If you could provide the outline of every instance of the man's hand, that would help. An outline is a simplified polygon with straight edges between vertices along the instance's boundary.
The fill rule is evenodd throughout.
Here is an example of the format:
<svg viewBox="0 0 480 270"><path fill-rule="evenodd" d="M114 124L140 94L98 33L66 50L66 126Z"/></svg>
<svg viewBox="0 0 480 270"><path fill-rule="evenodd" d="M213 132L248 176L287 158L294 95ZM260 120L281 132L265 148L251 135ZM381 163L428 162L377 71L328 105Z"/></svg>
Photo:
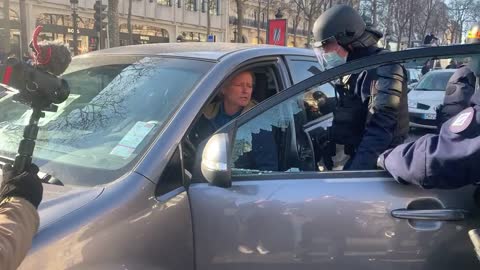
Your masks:
<svg viewBox="0 0 480 270"><path fill-rule="evenodd" d="M2 201L8 197L20 197L25 199L29 201L36 209L40 203L42 199L43 193L43 187L39 178L37 174L39 172L39 168L33 164L24 172L18 175L16 173L12 165L10 164L5 164L2 170L3 172L3 180L0 187L0 201Z"/></svg>

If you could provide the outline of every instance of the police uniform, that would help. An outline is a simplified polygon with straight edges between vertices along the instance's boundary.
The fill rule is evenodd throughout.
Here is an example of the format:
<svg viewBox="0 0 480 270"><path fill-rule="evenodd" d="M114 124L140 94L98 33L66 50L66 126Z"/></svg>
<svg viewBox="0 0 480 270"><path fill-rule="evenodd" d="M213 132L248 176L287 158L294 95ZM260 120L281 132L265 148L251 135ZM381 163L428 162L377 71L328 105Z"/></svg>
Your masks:
<svg viewBox="0 0 480 270"><path fill-rule="evenodd" d="M352 74L342 86L336 88L340 98L335 109L330 135L331 142L345 146L345 154L350 155L351 159L343 168L349 170L362 170L375 169L378 156L387 149L403 142L408 133L409 127L407 92L407 78L405 69L400 64L391 64L363 71L358 74ZM365 22L358 12L350 6L344 5L336 5L323 13L314 24L313 32L316 41L313 47L319 61L326 68L334 67L340 64L377 54L388 52L375 46L383 35L379 32L366 26Z"/></svg>
<svg viewBox="0 0 480 270"><path fill-rule="evenodd" d="M356 170L375 169L377 158L382 152L403 142L407 136L409 128L408 108L407 97L406 70L400 65L395 64L391 65L386 65L354 75L350 79L348 91L353 92L361 99L363 109L358 113L352 113L353 118L350 118L351 123L344 123L340 125L352 140L351 143L346 143L347 149L352 148L348 154L353 157L345 167L345 169L352 170ZM365 48L357 48L349 55L348 62L356 59L385 52L386 51L373 46ZM333 124L335 130L335 125L339 124L338 117ZM336 110L343 110L341 104ZM333 136L334 140L337 136L334 131ZM358 127L359 122L361 126Z"/></svg>
<svg viewBox="0 0 480 270"><path fill-rule="evenodd" d="M16 270L31 247L32 239L38 229L39 223L39 217L36 209L30 202L25 199L18 197L8 197L0 203L0 269L5 270Z"/></svg>
<svg viewBox="0 0 480 270"><path fill-rule="evenodd" d="M474 92L476 79L473 73L467 65L462 65L452 76L448 81L443 102L443 104L438 108L437 113L437 126L440 130L441 125L449 119L456 115L463 110L469 106L470 100Z"/></svg>
<svg viewBox="0 0 480 270"><path fill-rule="evenodd" d="M382 154L379 159L379 166L386 170L398 181L404 183L412 183L427 188L437 188L448 189L457 188L480 181L480 94L476 93L472 98L473 106L466 109L446 122L442 127L438 135L434 134L429 134L424 136L413 142L401 145Z"/></svg>
<svg viewBox="0 0 480 270"><path fill-rule="evenodd" d="M480 74L480 57L476 55L471 57L468 70L465 66L454 80L463 81L470 76L470 72L476 76L476 88L469 102L469 106L442 125L438 135L428 134L411 143L404 144L383 153L378 160L378 165L386 170L399 182L416 184L425 188L434 188L453 189L480 181L480 88L478 78ZM457 106L452 106L451 114L465 103L468 95L464 92L472 90L461 83L447 91L452 92L444 98ZM480 44L480 23L477 23L467 35L467 43ZM467 83L471 84L473 79L469 79Z"/></svg>

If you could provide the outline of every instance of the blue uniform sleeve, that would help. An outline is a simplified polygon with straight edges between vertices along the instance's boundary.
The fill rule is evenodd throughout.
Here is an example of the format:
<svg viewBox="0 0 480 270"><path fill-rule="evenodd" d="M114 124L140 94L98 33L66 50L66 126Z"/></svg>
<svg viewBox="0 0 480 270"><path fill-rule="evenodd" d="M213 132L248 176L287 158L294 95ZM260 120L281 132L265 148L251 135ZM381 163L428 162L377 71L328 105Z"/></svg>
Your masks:
<svg viewBox="0 0 480 270"><path fill-rule="evenodd" d="M452 189L475 183L480 180L480 124L480 114L477 112L472 122L465 131L458 134L451 131L450 127L455 118L452 118L443 125L438 135L429 134L424 136L413 142L400 145L383 153L379 158L378 165L386 170L399 182L415 184L427 189L433 188L448 189Z"/></svg>

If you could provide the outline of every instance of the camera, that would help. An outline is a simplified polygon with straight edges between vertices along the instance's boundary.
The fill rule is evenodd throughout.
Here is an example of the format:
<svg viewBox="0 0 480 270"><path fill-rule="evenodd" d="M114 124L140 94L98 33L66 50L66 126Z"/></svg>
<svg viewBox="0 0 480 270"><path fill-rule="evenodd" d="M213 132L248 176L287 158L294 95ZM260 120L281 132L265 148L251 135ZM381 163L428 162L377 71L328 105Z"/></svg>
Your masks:
<svg viewBox="0 0 480 270"><path fill-rule="evenodd" d="M4 65L0 65L0 83L7 86L17 93L14 97L14 100L43 111L56 111L56 106L52 105L61 103L67 99L70 93L68 84L65 80L54 75L38 67L32 66L15 58L8 58Z"/></svg>

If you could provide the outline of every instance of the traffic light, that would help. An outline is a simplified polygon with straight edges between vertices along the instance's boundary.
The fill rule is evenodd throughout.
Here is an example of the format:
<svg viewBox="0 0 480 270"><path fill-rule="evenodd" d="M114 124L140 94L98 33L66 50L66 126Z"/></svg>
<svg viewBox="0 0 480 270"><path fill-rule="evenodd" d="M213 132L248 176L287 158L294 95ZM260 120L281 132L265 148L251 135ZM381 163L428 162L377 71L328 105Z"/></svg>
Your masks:
<svg viewBox="0 0 480 270"><path fill-rule="evenodd" d="M94 17L95 21L94 25L94 29L98 32L102 31L106 26L106 22L103 22L103 20L108 16L104 13L105 9L106 11L107 5L103 5L101 1L97 0L94 5L94 11L95 9Z"/></svg>

